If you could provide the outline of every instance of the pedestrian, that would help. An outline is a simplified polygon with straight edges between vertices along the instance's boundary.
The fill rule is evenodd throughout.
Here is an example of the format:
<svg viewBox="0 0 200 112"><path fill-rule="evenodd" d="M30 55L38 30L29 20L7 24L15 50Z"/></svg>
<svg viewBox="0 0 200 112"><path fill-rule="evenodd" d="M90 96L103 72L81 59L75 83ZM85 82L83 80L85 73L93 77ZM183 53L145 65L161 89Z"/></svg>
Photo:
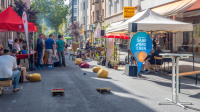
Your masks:
<svg viewBox="0 0 200 112"><path fill-rule="evenodd" d="M48 58L48 65L51 65L52 67L52 57L54 50L54 45L53 34L50 34L49 37L45 42L46 54L47 52Z"/></svg>
<svg viewBox="0 0 200 112"><path fill-rule="evenodd" d="M65 53L68 54L67 52L68 50L68 42L66 42L65 49Z"/></svg>
<svg viewBox="0 0 200 112"><path fill-rule="evenodd" d="M89 39L88 38L86 44L85 48L86 54L85 53L86 58L88 54L91 60L91 54L90 50L91 52L91 47Z"/></svg>
<svg viewBox="0 0 200 112"><path fill-rule="evenodd" d="M153 47L154 51L156 51L156 47L158 42L156 39L155 34L153 37Z"/></svg>
<svg viewBox="0 0 200 112"><path fill-rule="evenodd" d="M65 68L66 67L64 54L65 42L63 41L63 37L60 35L58 35L58 39L60 39L56 42L56 46L58 54L60 64L60 68L62 64Z"/></svg>
<svg viewBox="0 0 200 112"><path fill-rule="evenodd" d="M38 55L37 66L40 66L41 65L41 61L43 50L43 40L41 39L43 39L45 35L42 33L38 36L40 37L37 39L37 47Z"/></svg>
<svg viewBox="0 0 200 112"><path fill-rule="evenodd" d="M13 45L13 40L14 39L10 38L8 40L8 46L10 50L12 49Z"/></svg>
<svg viewBox="0 0 200 112"><path fill-rule="evenodd" d="M1 43L0 44L0 52L3 51L3 47Z"/></svg>
<svg viewBox="0 0 200 112"><path fill-rule="evenodd" d="M20 50L24 49L22 48L23 46L23 39L21 38L20 37L19 42Z"/></svg>
<svg viewBox="0 0 200 112"><path fill-rule="evenodd" d="M41 61L42 64L44 64L44 60L46 52L45 46L45 42L47 38L45 35L44 35L42 39L43 49ZM46 59L47 61L47 58Z"/></svg>
<svg viewBox="0 0 200 112"><path fill-rule="evenodd" d="M19 43L19 39L17 37L14 42L13 48L17 49L18 52L21 51Z"/></svg>

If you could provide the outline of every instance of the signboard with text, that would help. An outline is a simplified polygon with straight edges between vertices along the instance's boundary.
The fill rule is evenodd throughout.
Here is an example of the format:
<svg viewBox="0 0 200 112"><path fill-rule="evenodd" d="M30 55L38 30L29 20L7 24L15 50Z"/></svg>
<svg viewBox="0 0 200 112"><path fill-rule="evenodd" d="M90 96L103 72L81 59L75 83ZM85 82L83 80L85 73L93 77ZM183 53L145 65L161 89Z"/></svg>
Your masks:
<svg viewBox="0 0 200 112"><path fill-rule="evenodd" d="M138 68L138 73L140 73L141 68L144 61L149 54L152 48L152 41L149 35L145 32L139 32L135 34L132 38L130 43L130 47L131 51L135 58L137 62Z"/></svg>
<svg viewBox="0 0 200 112"><path fill-rule="evenodd" d="M135 14L135 7L124 7L123 10L123 14L124 18L130 18L134 16Z"/></svg>

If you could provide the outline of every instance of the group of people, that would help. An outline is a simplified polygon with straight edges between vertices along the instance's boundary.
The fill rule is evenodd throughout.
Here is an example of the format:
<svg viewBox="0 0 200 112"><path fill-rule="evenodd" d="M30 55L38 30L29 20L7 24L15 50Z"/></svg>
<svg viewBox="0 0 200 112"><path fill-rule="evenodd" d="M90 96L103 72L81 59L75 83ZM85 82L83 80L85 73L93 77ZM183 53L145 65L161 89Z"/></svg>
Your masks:
<svg viewBox="0 0 200 112"><path fill-rule="evenodd" d="M50 34L48 38L47 39L45 35L41 33L39 36L39 38L37 40L37 49L38 53L37 66L40 67L38 66L43 66L44 62L43 59L44 61L44 53L45 55L45 52L48 57L48 62L47 60L48 64L46 64L52 67L52 60L53 54L56 58L57 54L58 54L59 59L60 67L62 66L66 67L65 60L65 55L64 57L65 52L64 54L66 44L65 43L62 36L60 35L58 35L58 39L56 43L55 38L53 35L54 34Z"/></svg>

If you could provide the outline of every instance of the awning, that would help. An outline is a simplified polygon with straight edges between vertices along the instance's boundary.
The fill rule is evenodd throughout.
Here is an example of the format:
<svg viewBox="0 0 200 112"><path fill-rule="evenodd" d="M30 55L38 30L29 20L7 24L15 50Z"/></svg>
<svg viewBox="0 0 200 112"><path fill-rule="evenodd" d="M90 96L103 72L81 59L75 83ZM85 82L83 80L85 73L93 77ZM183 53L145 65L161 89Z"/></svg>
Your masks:
<svg viewBox="0 0 200 112"><path fill-rule="evenodd" d="M161 15L167 16L176 15L180 13L182 13L189 9L196 1L197 0L182 0L168 4L164 5L154 8L150 9L153 11Z"/></svg>
<svg viewBox="0 0 200 112"><path fill-rule="evenodd" d="M198 0L195 2L196 3L192 5L187 11L191 11L200 9L200 0Z"/></svg>

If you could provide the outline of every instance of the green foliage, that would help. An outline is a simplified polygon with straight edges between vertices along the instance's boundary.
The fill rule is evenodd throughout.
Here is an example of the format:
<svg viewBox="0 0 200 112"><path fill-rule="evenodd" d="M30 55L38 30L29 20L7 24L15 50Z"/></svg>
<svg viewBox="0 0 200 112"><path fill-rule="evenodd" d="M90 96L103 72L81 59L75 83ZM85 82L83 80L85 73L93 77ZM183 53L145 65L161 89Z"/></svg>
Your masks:
<svg viewBox="0 0 200 112"><path fill-rule="evenodd" d="M68 6L64 4L64 0L32 0L32 2L31 6L38 6L36 7L35 7L38 12L39 10L38 18L41 18L37 21L40 23L41 23L43 22L39 20L45 19L46 25L52 29L56 31L56 35L57 35L59 31L60 33L60 28L59 26L64 23L66 23L66 17L68 13L69 15L69 8ZM65 34L62 32L61 32L61 33Z"/></svg>
<svg viewBox="0 0 200 112"><path fill-rule="evenodd" d="M35 7L37 7L35 5L31 5L30 9L27 9L27 8L24 2L21 1L23 0L17 0L19 1L15 0L14 4L16 5L13 7L13 8L16 13L21 17L22 17L23 11L26 11L28 17L28 21L34 23L36 26L37 24L37 18L38 20L37 16L39 12L37 11Z"/></svg>

